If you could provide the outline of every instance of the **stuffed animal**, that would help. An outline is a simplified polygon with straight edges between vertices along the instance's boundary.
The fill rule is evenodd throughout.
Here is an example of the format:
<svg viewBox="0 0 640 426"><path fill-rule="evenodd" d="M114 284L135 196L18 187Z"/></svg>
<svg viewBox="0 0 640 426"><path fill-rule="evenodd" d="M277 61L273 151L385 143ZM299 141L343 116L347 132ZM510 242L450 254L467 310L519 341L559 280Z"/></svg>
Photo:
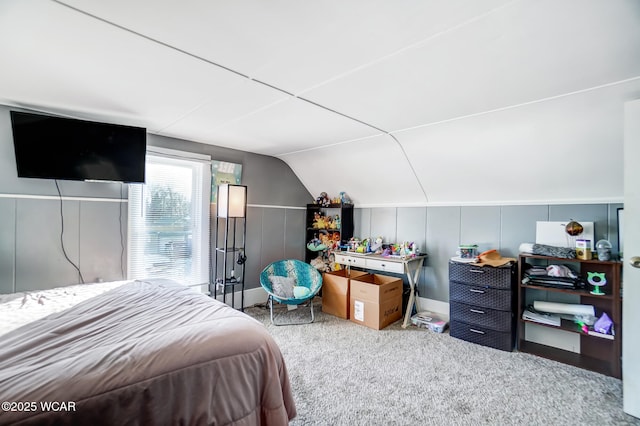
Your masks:
<svg viewBox="0 0 640 426"><path fill-rule="evenodd" d="M336 226L332 229L340 229L341 227L341 220L339 215L337 214L334 216L333 223Z"/></svg>
<svg viewBox="0 0 640 426"><path fill-rule="evenodd" d="M352 201L348 195L343 191L344 192L340 192L340 198L342 203L345 204L351 204L352 202Z"/></svg>
<svg viewBox="0 0 640 426"><path fill-rule="evenodd" d="M314 216L313 228L318 229L326 229L327 227L327 218L320 212L316 212L315 211Z"/></svg>
<svg viewBox="0 0 640 426"><path fill-rule="evenodd" d="M326 270L326 265L321 255L310 261L310 264L319 271L321 272L325 272Z"/></svg>
<svg viewBox="0 0 640 426"><path fill-rule="evenodd" d="M325 228L328 229L336 229L336 228L333 216L327 216L325 219Z"/></svg>
<svg viewBox="0 0 640 426"><path fill-rule="evenodd" d="M326 192L321 192L320 196L316 199L316 204L320 205L324 207L328 207L330 204L331 203L329 198Z"/></svg>
<svg viewBox="0 0 640 426"><path fill-rule="evenodd" d="M380 236L376 238L373 244L371 244L371 251L373 252L377 252L382 249L383 240L384 239Z"/></svg>

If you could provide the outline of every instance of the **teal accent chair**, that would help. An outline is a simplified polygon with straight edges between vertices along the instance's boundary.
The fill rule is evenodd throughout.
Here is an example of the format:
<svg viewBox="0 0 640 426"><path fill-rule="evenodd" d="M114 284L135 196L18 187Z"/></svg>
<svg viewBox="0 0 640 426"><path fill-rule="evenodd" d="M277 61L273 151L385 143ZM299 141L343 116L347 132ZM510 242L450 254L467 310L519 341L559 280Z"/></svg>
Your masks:
<svg viewBox="0 0 640 426"><path fill-rule="evenodd" d="M313 299L321 289L322 283L322 276L318 270L309 264L296 259L286 259L276 261L266 266L260 274L260 283L269 296L268 300L271 322L275 325L283 325L306 324L314 322ZM310 321L284 322L280 322L274 321L274 316L273 305L274 301L282 304L291 305L301 305L309 301L310 315Z"/></svg>

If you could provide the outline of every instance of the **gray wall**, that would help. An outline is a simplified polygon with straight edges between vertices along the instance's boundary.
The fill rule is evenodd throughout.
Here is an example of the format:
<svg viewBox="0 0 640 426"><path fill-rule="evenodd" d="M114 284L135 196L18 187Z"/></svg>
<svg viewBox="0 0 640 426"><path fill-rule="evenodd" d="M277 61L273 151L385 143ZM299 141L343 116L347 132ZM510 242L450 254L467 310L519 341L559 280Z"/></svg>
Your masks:
<svg viewBox="0 0 640 426"><path fill-rule="evenodd" d="M535 241L535 222L541 220L562 221L570 219L595 222L596 239L607 238L617 247L616 210L618 205L554 205L382 208L357 208L355 214L355 235L361 238L383 236L386 241L414 241L429 254L418 288L421 296L448 302L448 261L460 243L477 243L481 250L496 248L505 256L517 256L519 243ZM79 283L78 273L65 259L60 242L61 221L60 204L53 180L17 179L8 108L0 106L0 293L46 288L56 285ZM248 188L246 288L259 287L258 273L271 261L283 258L304 258L305 205L313 199L288 166L277 158L149 134L148 145L207 154L213 159L243 164L242 181ZM123 245L126 249L127 205L119 201L127 197L127 185L60 181L62 195L73 199L63 201L65 247L69 258L79 265L86 281L121 279L126 268L126 254L122 250Z"/></svg>
<svg viewBox="0 0 640 426"><path fill-rule="evenodd" d="M60 200L53 180L17 178L8 106L0 106L0 294L80 283L79 274L65 258L60 240L61 227ZM272 157L148 134L148 145L212 155L212 159L243 164L242 183L248 185L248 203L257 206L249 208L248 217L246 278L248 288L259 286L258 274L269 261L285 257L304 258L304 206L313 199L290 169L283 161ZM127 185L111 183L94 183L58 181L64 199L62 205L64 221L64 245L67 256L81 269L85 282L92 282L99 278L106 281L122 279L126 273L127 203Z"/></svg>
<svg viewBox="0 0 640 426"><path fill-rule="evenodd" d="M54 180L17 178L9 111L8 107L0 106L0 294L33 289L41 289L81 282L79 274L65 258L61 242L62 218L64 218L64 245L68 258L79 267L86 282L94 281L99 278L106 280L122 279L127 259L122 247L126 247L127 205L121 201L127 199L127 186L115 183L91 183L68 181L59 181L60 192L64 198L61 206ZM50 143L64 143L53 139Z"/></svg>
<svg viewBox="0 0 640 426"><path fill-rule="evenodd" d="M595 240L608 239L613 245L613 251L618 252L617 219L617 209L623 204L599 204L577 205L460 206L446 207L376 208L356 208L355 216L355 236L362 238L382 236L385 242L413 241L417 243L421 251L426 251L428 255L418 286L419 296L445 302L449 302L448 260L453 257L459 244L479 244L479 250L498 249L504 257L517 257L520 243L535 243L536 221L566 221L570 219L587 222L594 222Z"/></svg>
<svg viewBox="0 0 640 426"><path fill-rule="evenodd" d="M277 158L236 150L154 135L149 135L148 140L149 145L210 155L213 160L225 161L242 164L242 184L247 186L247 195L248 201L246 246L245 281L246 289L260 287L259 275L263 268L272 261L287 258L304 259L305 217L306 210L302 208L313 199L286 163ZM212 207L211 222L212 241L215 231L215 208Z"/></svg>

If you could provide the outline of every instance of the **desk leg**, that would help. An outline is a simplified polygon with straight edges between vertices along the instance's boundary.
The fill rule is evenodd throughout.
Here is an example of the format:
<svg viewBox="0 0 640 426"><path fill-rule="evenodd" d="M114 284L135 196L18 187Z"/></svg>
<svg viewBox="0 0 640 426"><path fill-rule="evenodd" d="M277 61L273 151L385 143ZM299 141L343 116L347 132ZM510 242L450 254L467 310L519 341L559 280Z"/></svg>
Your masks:
<svg viewBox="0 0 640 426"><path fill-rule="evenodd" d="M408 279L410 287L410 294L403 323L401 328L405 328L409 325L410 319L414 304L415 304L417 312L419 311L417 299L415 295L415 287L419 281L419 277L422 269L422 261L418 262L413 262L417 264L416 270L412 271L410 266L410 262L405 264L405 269Z"/></svg>

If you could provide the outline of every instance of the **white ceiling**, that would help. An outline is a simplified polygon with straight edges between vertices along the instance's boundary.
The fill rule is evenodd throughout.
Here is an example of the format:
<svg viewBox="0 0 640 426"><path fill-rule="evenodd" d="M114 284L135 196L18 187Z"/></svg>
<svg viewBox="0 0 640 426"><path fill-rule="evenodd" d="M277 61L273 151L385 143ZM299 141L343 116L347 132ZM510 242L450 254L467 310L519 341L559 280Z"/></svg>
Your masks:
<svg viewBox="0 0 640 426"><path fill-rule="evenodd" d="M407 0L399 2L376 0L327 0L319 2L244 0L226 1L202 0L1 0L0 5L0 103L81 118L147 127L150 133L275 156L285 160L312 194L347 192L359 206L618 201L622 199L622 104L640 96L640 0L565 0Z"/></svg>

